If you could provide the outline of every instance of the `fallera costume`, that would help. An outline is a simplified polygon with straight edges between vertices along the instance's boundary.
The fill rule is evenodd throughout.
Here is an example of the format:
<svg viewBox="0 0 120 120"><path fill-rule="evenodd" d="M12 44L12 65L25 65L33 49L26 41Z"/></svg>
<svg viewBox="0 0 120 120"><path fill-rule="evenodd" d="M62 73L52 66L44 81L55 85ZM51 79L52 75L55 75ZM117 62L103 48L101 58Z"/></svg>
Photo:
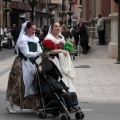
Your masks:
<svg viewBox="0 0 120 120"><path fill-rule="evenodd" d="M68 88L69 86L69 92L75 92L75 89L73 84L72 83L73 78L76 77L74 69L69 53L68 54L67 56L64 56L63 53L58 53L60 54L50 55L50 58L49 59L53 61L58 68L62 74L64 83L65 83ZM65 45L65 40L63 36L61 34L59 35L61 39L59 40L54 37L51 33L47 33L49 34L45 37L45 40L49 39L52 40L56 45L58 50L59 49L63 49L64 43Z"/></svg>
<svg viewBox="0 0 120 120"><path fill-rule="evenodd" d="M42 50L38 42L39 40L38 38L33 35L31 38L24 34L20 36L18 41L17 43L19 50L19 55L16 57L14 62L10 73L9 76L7 91L6 100L12 103L17 106L18 106L22 109L35 109L38 107L40 107L40 102L38 97L37 92L33 85L34 77L36 70L35 65L33 59L39 55L42 51Z"/></svg>

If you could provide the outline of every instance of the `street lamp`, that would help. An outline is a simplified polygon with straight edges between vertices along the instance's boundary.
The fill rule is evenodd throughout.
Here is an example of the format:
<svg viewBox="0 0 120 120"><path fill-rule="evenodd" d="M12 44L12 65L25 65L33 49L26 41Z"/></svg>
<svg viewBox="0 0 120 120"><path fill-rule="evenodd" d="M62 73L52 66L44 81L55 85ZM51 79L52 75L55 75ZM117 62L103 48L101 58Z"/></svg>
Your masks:
<svg viewBox="0 0 120 120"><path fill-rule="evenodd" d="M72 11L72 7L73 1L71 0L69 0L69 8L70 6L68 13L67 11L68 16L69 14L68 25L70 25L71 28L72 18L71 17L73 13Z"/></svg>
<svg viewBox="0 0 120 120"><path fill-rule="evenodd" d="M31 13L31 20L34 21L34 7L37 5L38 1L39 0L28 0L28 2L32 10Z"/></svg>
<svg viewBox="0 0 120 120"><path fill-rule="evenodd" d="M47 4L49 12L50 13L48 13L50 21L50 25L52 22L52 18L54 15L52 13L52 7L53 7L51 3L51 0L50 0L46 2L48 3Z"/></svg>
<svg viewBox="0 0 120 120"><path fill-rule="evenodd" d="M62 18L62 25L63 23L64 13L61 14Z"/></svg>
<svg viewBox="0 0 120 120"><path fill-rule="evenodd" d="M62 25L64 22L64 17L66 9L65 3L66 2L62 1L62 6L61 15Z"/></svg>

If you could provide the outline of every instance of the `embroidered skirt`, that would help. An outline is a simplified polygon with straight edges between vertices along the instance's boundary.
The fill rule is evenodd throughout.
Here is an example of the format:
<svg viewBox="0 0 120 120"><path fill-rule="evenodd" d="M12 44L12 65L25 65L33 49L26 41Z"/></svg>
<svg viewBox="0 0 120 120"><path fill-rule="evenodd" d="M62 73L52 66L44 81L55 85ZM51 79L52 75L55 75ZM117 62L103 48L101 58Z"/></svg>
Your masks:
<svg viewBox="0 0 120 120"><path fill-rule="evenodd" d="M12 68L9 75L7 90L6 95L6 101L9 101L15 105L20 107L22 109L36 109L41 107L40 102L39 96L38 94L32 95L31 95L24 97L24 92L25 88L24 87L24 83L22 77L22 61L20 57L16 57L12 66Z"/></svg>

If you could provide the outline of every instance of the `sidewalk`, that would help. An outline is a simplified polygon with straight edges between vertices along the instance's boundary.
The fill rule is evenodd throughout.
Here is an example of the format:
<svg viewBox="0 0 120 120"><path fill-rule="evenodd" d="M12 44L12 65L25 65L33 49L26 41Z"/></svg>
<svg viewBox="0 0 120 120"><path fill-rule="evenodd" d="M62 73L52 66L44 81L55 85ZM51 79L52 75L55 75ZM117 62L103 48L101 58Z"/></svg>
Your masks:
<svg viewBox="0 0 120 120"><path fill-rule="evenodd" d="M73 82L75 86L77 95L78 95L78 99L82 102L103 102L114 103L112 102L119 103L120 101L120 66L119 64L115 64L116 60L117 59L112 59L108 58L107 47L108 46L92 46L92 48L91 49L87 55L81 55L81 57L76 57L76 59L72 61L75 67L80 66L80 68L75 68L76 73L77 77L73 80ZM14 59L15 55L10 55L12 56L7 59L0 61L0 95L4 93L4 97L5 96L5 92L6 90L9 73ZM0 97L0 104L1 104L5 101L3 97ZM0 52L0 58L2 57Z"/></svg>
<svg viewBox="0 0 120 120"><path fill-rule="evenodd" d="M76 90L78 94L79 100L85 102L109 102L107 103L114 102L120 102L120 64L115 64L116 60L117 59L112 59L108 58L107 47L108 46L99 46L95 45L97 46L92 46L92 48L88 54L87 55L83 55L79 58L75 60L74 61L74 66L83 65L88 65L91 67L89 68L75 68L77 74L77 78L73 81L76 88Z"/></svg>

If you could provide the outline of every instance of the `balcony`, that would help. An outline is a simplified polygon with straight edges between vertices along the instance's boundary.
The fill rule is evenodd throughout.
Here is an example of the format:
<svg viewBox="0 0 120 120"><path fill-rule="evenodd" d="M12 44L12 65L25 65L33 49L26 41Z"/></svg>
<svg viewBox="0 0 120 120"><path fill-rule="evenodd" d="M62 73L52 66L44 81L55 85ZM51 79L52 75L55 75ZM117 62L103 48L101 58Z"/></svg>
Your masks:
<svg viewBox="0 0 120 120"><path fill-rule="evenodd" d="M11 1L10 8L14 9L25 10L29 10L30 8L30 6L28 4L16 1Z"/></svg>
<svg viewBox="0 0 120 120"><path fill-rule="evenodd" d="M18 1L11 1L10 8L15 9L21 10L24 11L31 11L31 8L29 4L28 3L28 2L23 3ZM45 9L45 5L47 4L43 3L37 3L36 8L35 6L35 11L38 12L40 12L44 7Z"/></svg>

